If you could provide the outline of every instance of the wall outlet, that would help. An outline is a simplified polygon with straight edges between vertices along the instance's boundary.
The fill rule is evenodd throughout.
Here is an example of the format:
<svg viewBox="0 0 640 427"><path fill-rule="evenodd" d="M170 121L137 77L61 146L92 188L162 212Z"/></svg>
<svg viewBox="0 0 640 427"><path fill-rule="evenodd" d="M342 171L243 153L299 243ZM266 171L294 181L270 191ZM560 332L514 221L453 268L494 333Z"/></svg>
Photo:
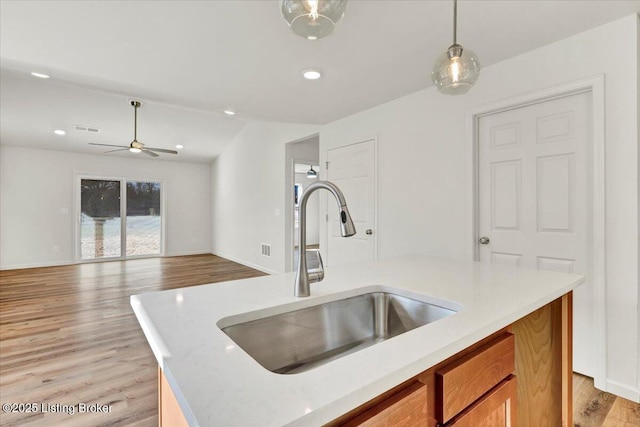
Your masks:
<svg viewBox="0 0 640 427"><path fill-rule="evenodd" d="M56 253L60 252L60 247L56 245L54 247L53 245L52 251Z"/></svg>
<svg viewBox="0 0 640 427"><path fill-rule="evenodd" d="M280 216L280 209L275 209L275 216Z"/></svg>

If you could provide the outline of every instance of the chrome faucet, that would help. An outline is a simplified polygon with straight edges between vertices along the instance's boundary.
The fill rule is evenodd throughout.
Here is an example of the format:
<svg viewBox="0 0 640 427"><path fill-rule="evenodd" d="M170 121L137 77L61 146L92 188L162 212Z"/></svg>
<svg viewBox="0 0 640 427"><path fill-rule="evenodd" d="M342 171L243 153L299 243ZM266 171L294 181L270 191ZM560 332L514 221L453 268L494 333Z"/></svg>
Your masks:
<svg viewBox="0 0 640 427"><path fill-rule="evenodd" d="M310 283L322 281L324 277L324 271L321 257L319 252L317 252L320 267L318 272L310 273L307 268L306 251L306 205L310 195L316 190L323 188L331 192L335 197L338 203L340 219L341 236L346 237L353 236L356 232L354 225L348 210L344 196L339 188L333 183L326 181L318 181L309 185L304 191L299 202L299 230L298 265L294 289L294 296L299 297L306 297L310 296Z"/></svg>

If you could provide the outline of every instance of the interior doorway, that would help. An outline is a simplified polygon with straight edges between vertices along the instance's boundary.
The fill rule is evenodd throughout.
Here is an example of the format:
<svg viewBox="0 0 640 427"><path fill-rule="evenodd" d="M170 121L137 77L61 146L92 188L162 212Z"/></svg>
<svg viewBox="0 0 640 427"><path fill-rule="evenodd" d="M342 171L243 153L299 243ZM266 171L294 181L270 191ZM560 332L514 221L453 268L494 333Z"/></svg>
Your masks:
<svg viewBox="0 0 640 427"><path fill-rule="evenodd" d="M468 253L476 260L494 263L511 263L519 266L582 273L589 280L574 293L574 370L594 377L596 387L607 391L606 368L605 248L604 155L604 77L598 76L545 89L485 105L470 113L471 132L466 148L469 172L467 176L469 208L468 224L469 240ZM528 111L523 122L514 116ZM534 238L525 238L527 226ZM509 242L503 238L516 236L520 238ZM548 237L556 240L550 242L539 240ZM492 123L497 117L505 120ZM484 120L484 149L482 143Z"/></svg>
<svg viewBox="0 0 640 427"><path fill-rule="evenodd" d="M285 271L294 271L297 266L299 232L298 221L300 213L298 203L302 194L311 183L323 179L319 161L319 135L316 134L287 144L285 152L286 158L285 219ZM306 208L306 240L308 249L319 249L320 217L319 195L316 191L308 201Z"/></svg>
<svg viewBox="0 0 640 427"><path fill-rule="evenodd" d="M315 162L311 161L301 162L296 161L294 164L294 192L293 215L293 270L297 269L299 253L298 249L299 243L299 224L300 208L299 204L300 198L309 185L319 180L319 165ZM319 249L319 230L320 226L319 211L319 194L316 192L310 196L306 206L306 245L307 249ZM317 258L309 258L310 262L317 264ZM317 268L317 265L308 265L309 268Z"/></svg>
<svg viewBox="0 0 640 427"><path fill-rule="evenodd" d="M592 150L589 128L591 121L591 92L582 92L480 117L478 123L478 233L481 238L478 253L481 262L551 270L585 275L588 281L574 291L573 369L577 372L590 377L595 377L595 349L593 343L593 286L591 282L589 248L593 246L588 231L591 227L588 212L591 176L588 153Z"/></svg>
<svg viewBox="0 0 640 427"><path fill-rule="evenodd" d="M332 149L327 151L327 160L326 179L337 185L344 195L356 229L356 234L348 239L343 238L340 231L340 218L333 199L328 197L326 203L328 225L327 230L327 250L324 258L325 266L331 266L377 259L376 200L377 191L376 184L376 139L371 139Z"/></svg>

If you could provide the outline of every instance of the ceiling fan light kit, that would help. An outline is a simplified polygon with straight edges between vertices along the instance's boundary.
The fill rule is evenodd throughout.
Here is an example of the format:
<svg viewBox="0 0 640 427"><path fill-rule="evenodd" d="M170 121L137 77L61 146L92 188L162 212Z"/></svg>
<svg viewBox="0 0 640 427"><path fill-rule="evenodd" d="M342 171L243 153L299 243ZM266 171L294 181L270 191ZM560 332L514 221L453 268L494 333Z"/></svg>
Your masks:
<svg viewBox="0 0 640 427"><path fill-rule="evenodd" d="M466 93L473 85L479 76L480 66L478 59L474 52L461 46L457 42L457 0L454 0L453 44L449 47L447 51L438 57L432 71L432 81L441 93L452 95L457 95Z"/></svg>
<svg viewBox="0 0 640 427"><path fill-rule="evenodd" d="M108 153L127 150L133 153L138 153L143 152L152 157L158 157L157 152L171 154L178 154L178 152L174 150L163 149L159 148L146 147L143 143L137 141L137 110L141 107L142 103L140 101L132 100L131 99L130 104L134 109L134 137L132 142L127 146L97 143L88 143L91 145L105 146L112 147L117 147L118 149L105 152Z"/></svg>
<svg viewBox="0 0 640 427"><path fill-rule="evenodd" d="M282 13L293 32L309 40L314 40L328 36L332 33L337 23L343 16L346 8L347 0L282 0Z"/></svg>

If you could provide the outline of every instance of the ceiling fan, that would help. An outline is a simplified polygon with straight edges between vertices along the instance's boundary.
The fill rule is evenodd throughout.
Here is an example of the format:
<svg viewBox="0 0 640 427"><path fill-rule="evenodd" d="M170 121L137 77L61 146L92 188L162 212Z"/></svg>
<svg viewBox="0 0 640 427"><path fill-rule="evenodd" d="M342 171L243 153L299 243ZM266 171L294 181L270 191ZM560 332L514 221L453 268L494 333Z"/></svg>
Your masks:
<svg viewBox="0 0 640 427"><path fill-rule="evenodd" d="M134 108L134 140L127 146L107 144L97 143L88 143L91 145L114 147L118 147L118 149L104 152L108 153L128 150L134 153L144 152L144 153L153 157L159 157L156 152L172 154L178 154L178 152L174 150L147 147L142 143L137 140L137 109L141 106L141 102L133 100L129 102Z"/></svg>

